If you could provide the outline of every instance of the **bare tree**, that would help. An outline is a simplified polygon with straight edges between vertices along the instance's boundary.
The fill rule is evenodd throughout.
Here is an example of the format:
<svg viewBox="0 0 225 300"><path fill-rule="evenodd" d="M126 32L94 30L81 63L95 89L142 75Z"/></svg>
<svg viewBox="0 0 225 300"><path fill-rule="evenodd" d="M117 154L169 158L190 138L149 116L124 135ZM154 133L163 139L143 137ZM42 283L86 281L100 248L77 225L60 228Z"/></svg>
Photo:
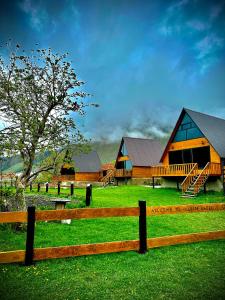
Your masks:
<svg viewBox="0 0 225 300"><path fill-rule="evenodd" d="M24 195L24 191L26 187L40 172L47 171L54 168L56 164L62 157L62 151L71 143L82 141L83 137L77 128L72 115L74 112L84 115L84 107L91 104L84 103L84 99L88 94L79 90L84 83L78 80L74 70L67 58L67 54L60 55L51 51L51 49L39 49L33 50L28 54L17 45L14 51L10 51L8 59L4 59L0 56L0 120L4 123L4 127L0 132L0 147L5 155L9 155L20 154L23 162L23 170L21 175L17 176L16 185L16 194L15 201L12 205L12 210L26 210ZM51 159L46 160L45 164L34 170L34 162L38 154L47 151L51 153Z"/></svg>

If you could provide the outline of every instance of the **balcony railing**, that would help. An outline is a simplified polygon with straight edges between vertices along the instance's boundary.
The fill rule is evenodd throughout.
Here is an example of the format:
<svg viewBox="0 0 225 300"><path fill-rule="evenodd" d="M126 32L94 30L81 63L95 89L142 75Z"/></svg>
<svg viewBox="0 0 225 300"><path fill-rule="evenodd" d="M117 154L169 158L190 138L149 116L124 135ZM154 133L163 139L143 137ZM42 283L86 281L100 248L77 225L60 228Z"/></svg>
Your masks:
<svg viewBox="0 0 225 300"><path fill-rule="evenodd" d="M155 166L151 167L151 175L152 177L163 176L161 177L168 176L187 176L191 171L195 165L195 163L191 163L187 164L177 164L169 165ZM209 168L209 175L220 176L222 173L221 168L221 164L219 163L215 163L211 162ZM197 169L196 174L200 173L203 170Z"/></svg>
<svg viewBox="0 0 225 300"><path fill-rule="evenodd" d="M130 171L123 169L116 169L115 171L115 175L113 176L118 177L132 177L132 171Z"/></svg>

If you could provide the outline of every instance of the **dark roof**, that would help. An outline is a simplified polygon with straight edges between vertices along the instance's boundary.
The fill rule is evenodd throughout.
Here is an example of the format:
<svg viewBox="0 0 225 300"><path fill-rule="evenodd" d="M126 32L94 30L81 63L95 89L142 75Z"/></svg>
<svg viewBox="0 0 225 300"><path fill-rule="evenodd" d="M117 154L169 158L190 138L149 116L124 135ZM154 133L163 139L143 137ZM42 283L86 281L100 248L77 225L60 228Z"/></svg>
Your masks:
<svg viewBox="0 0 225 300"><path fill-rule="evenodd" d="M223 119L212 116L198 112L190 110L190 109L183 108L183 109L180 115L168 142L161 159L162 160L167 150L169 145L172 141L174 137L178 127L185 113L187 113L195 123L198 127L205 137L217 152L218 153L220 157L224 158L225 156L225 120Z"/></svg>
<svg viewBox="0 0 225 300"><path fill-rule="evenodd" d="M75 166L75 170L78 172L99 172L101 169L101 162L99 157L96 151L92 151L88 153L83 153L78 155L74 155L72 158L74 162Z"/></svg>
<svg viewBox="0 0 225 300"><path fill-rule="evenodd" d="M150 139L139 138L123 137L122 141L124 141L128 154L133 166L150 166L158 164L162 153L162 147L159 141L154 140Z"/></svg>

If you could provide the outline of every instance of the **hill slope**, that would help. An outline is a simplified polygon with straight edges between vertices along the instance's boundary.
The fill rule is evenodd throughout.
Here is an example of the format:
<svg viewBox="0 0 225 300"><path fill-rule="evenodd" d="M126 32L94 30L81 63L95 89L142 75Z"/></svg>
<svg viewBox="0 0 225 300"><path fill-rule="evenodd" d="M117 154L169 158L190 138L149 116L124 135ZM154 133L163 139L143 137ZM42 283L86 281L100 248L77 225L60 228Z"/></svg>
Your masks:
<svg viewBox="0 0 225 300"><path fill-rule="evenodd" d="M99 155L100 159L102 163L112 162L116 160L116 158L118 151L120 143L120 141L116 141L118 142L107 143L103 142L92 142L90 145L92 150L96 150ZM3 160L2 165L0 167L4 173L13 172L21 172L23 166L21 160L19 156L13 156L15 157L8 158ZM161 142L163 146L165 146L167 139L161 139ZM39 161L41 159L40 156L37 160Z"/></svg>

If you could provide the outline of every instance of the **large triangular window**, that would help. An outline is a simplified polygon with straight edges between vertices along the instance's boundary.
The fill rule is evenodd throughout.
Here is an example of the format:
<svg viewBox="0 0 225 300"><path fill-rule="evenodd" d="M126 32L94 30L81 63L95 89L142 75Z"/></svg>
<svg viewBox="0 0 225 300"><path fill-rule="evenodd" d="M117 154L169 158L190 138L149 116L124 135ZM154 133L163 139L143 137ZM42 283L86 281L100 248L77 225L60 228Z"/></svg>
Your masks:
<svg viewBox="0 0 225 300"><path fill-rule="evenodd" d="M186 112L181 123L177 131L173 140L173 142L176 142L188 140L197 138L204 137L204 136L197 126Z"/></svg>

